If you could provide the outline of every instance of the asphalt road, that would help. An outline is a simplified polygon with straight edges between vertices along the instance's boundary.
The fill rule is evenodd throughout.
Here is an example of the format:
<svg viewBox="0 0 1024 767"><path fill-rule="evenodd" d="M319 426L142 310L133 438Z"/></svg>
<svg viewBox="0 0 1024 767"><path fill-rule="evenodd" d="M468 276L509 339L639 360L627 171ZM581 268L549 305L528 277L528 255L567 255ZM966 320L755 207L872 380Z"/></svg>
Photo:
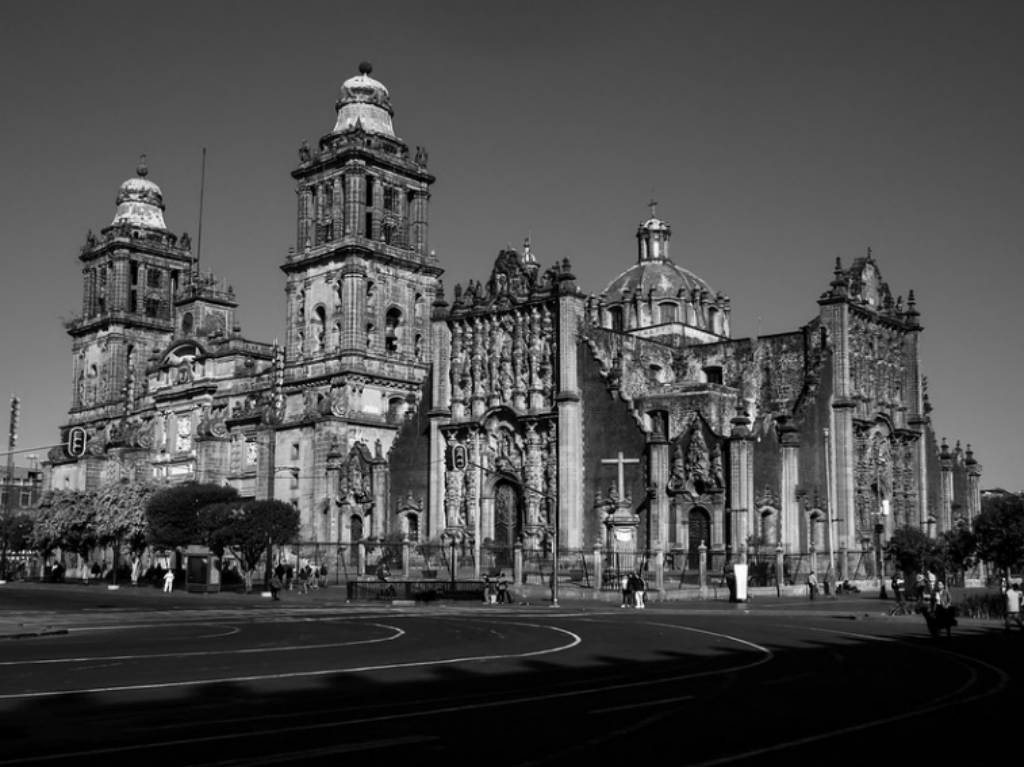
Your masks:
<svg viewBox="0 0 1024 767"><path fill-rule="evenodd" d="M28 763L182 765L337 764L346 758L521 765L665 761L674 765L810 763L861 764L887 757L987 762L1003 744L1019 738L1024 652L1024 632L1005 635L999 623L962 621L951 638L931 639L918 618L887 618L878 600L842 602L773 601L742 606L701 603L671 604L633 611L606 604L492 606L460 603L410 607L346 604L339 589L307 597L289 593L279 604L253 596L162 594L149 590L107 592L97 587L6 585L0 591L0 618L8 624L61 629L68 633L0 640L0 764Z"/></svg>

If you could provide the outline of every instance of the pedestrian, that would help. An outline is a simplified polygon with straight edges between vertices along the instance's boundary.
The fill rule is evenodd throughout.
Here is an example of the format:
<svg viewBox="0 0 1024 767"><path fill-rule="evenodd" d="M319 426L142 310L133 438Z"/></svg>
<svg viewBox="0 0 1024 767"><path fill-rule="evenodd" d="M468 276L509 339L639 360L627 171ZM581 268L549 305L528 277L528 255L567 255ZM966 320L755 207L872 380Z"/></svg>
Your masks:
<svg viewBox="0 0 1024 767"><path fill-rule="evenodd" d="M173 569L168 569L163 577L163 593L172 593L175 577Z"/></svg>
<svg viewBox="0 0 1024 767"><path fill-rule="evenodd" d="M137 587L139 578L141 571L141 557L135 555L132 560L131 573L131 583L133 587Z"/></svg>
<svg viewBox="0 0 1024 767"><path fill-rule="evenodd" d="M897 569L892 576L891 585L897 603L898 609L901 613L905 610L905 595L906 585L904 577L901 570Z"/></svg>
<svg viewBox="0 0 1024 767"><path fill-rule="evenodd" d="M936 630L940 631L944 628L947 637L951 635L951 627L957 625L955 614L955 609L952 604L950 593L945 587L944 582L938 581L936 585L935 598L935 616Z"/></svg>
<svg viewBox="0 0 1024 767"><path fill-rule="evenodd" d="M807 575L807 583L809 595L809 599L813 601L816 597L818 589L818 583L816 575L812 568Z"/></svg>
<svg viewBox="0 0 1024 767"><path fill-rule="evenodd" d="M269 584L272 600L279 601L279 597L278 595L282 588L282 581L280 576L276 570L274 571Z"/></svg>
<svg viewBox="0 0 1024 767"><path fill-rule="evenodd" d="M325 563L321 565L319 571L319 587L324 589L327 585L327 578L328 570Z"/></svg>
<svg viewBox="0 0 1024 767"><path fill-rule="evenodd" d="M503 571L499 571L497 583L497 599L499 604L511 604L512 602L508 581Z"/></svg>
<svg viewBox="0 0 1024 767"><path fill-rule="evenodd" d="M1009 632L1012 624L1016 624L1020 628L1024 630L1020 611L1022 595L1020 585L1015 583L1007 588L1004 594L1005 605L1006 609L1005 616L1004 631Z"/></svg>
<svg viewBox="0 0 1024 767"><path fill-rule="evenodd" d="M642 576L641 571L637 570L634 575L634 587L633 591L635 603L635 607L642 610L645 606L646 598L646 583Z"/></svg>
<svg viewBox="0 0 1024 767"><path fill-rule="evenodd" d="M620 579L620 584L622 596L621 608L625 608L631 606L633 603L632 588L632 579L631 574L623 573Z"/></svg>

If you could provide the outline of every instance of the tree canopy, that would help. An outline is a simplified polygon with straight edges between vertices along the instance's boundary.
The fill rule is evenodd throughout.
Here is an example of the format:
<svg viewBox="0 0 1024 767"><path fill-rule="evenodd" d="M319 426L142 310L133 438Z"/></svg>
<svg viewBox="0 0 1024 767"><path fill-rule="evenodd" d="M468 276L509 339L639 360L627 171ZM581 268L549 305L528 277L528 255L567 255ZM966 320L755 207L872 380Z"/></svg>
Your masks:
<svg viewBox="0 0 1024 767"><path fill-rule="evenodd" d="M206 542L208 536L204 532L200 517L200 510L210 505L237 500L238 494L234 487L212 484L188 483L160 489L150 497L146 506L150 544L171 548Z"/></svg>
<svg viewBox="0 0 1024 767"><path fill-rule="evenodd" d="M984 504L986 508L974 519L974 531L977 538L978 552L983 559L992 562L998 569L1008 572L1024 567L1024 498L1018 495L1008 494L994 499Z"/></svg>
<svg viewBox="0 0 1024 767"><path fill-rule="evenodd" d="M95 494L91 492L82 492L70 490L54 490L44 494L40 501L39 512L33 527L32 540L34 548L46 555L58 548L68 550L84 556L98 543L94 525L95 511Z"/></svg>
<svg viewBox="0 0 1024 767"><path fill-rule="evenodd" d="M148 528L146 510L149 499L159 490L155 485L144 483L119 482L102 487L97 491L94 502L95 512L94 526L98 543L105 545L119 545L124 542L133 553L140 554L145 548L148 542Z"/></svg>

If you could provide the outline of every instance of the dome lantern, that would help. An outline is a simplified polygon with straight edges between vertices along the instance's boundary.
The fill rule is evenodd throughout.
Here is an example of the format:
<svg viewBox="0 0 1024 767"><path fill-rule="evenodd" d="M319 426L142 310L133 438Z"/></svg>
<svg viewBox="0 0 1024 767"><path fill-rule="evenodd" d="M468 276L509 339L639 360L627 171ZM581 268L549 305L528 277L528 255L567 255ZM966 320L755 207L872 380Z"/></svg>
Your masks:
<svg viewBox="0 0 1024 767"><path fill-rule="evenodd" d="M338 101L336 102L337 120L333 132L337 133L346 131L359 127L367 132L381 134L395 138L392 121L393 113L388 89L380 82L370 76L372 65L364 61L359 64L359 74L346 80L341 87Z"/></svg>
<svg viewBox="0 0 1024 767"><path fill-rule="evenodd" d="M165 209L161 190L157 185L148 179L148 167L146 163L146 155L142 154L136 170L136 177L128 179L121 185L116 200L117 209L112 224L114 226L124 224L141 226L152 229L167 230L162 213Z"/></svg>

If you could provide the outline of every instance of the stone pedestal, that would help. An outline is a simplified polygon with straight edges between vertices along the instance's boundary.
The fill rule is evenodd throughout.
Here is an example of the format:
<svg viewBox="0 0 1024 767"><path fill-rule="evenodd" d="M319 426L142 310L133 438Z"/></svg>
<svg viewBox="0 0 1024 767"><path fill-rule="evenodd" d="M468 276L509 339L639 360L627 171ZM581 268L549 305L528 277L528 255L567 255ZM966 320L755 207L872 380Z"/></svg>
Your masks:
<svg viewBox="0 0 1024 767"><path fill-rule="evenodd" d="M620 553L627 552L632 553L636 551L638 546L638 534L639 516L633 513L629 501L618 501L614 511L606 516L604 523L606 527L606 549L611 552Z"/></svg>

